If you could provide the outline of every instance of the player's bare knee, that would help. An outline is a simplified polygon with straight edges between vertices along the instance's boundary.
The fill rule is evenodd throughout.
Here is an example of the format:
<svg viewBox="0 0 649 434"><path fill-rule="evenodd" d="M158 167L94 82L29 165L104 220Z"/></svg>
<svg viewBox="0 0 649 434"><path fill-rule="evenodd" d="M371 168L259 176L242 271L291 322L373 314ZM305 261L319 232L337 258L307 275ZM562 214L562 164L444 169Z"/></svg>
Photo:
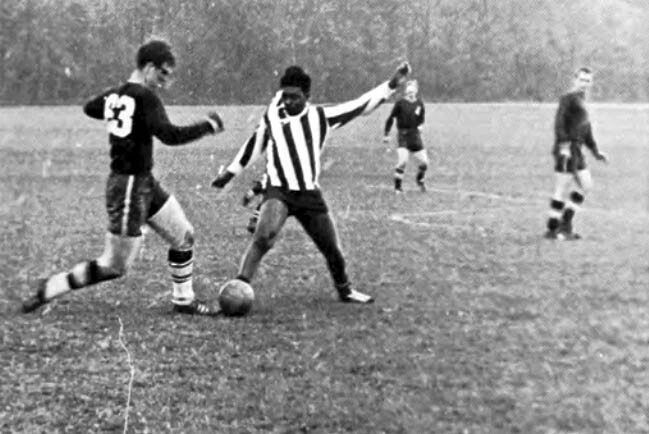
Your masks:
<svg viewBox="0 0 649 434"><path fill-rule="evenodd" d="M181 237L178 237L177 241L172 244L171 247L172 249L179 250L183 251L192 249L195 241L193 228L191 226L186 229Z"/></svg>

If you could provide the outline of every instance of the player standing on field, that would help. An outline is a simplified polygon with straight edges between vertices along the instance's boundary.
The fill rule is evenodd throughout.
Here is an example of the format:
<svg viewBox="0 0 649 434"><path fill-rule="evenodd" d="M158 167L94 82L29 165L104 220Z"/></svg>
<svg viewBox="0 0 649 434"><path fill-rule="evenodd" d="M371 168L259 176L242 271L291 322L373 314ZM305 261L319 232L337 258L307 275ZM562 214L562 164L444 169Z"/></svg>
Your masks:
<svg viewBox="0 0 649 434"><path fill-rule="evenodd" d="M91 100L84 106L84 112L90 117L106 121L110 147L110 172L106 184L106 205L108 216L108 230L103 254L98 258L77 264L70 271L58 273L40 281L36 294L23 302L23 313L31 312L55 298L67 293L90 285L124 276L138 252L142 241L142 226L147 224L169 244L168 262L172 280L172 302L176 313L208 315L214 313L210 307L196 299L192 283L194 230L177 200L160 185L153 175L153 135L167 145L181 145L224 130L219 114L210 111L206 119L189 126L176 126L171 123L162 102L155 91L169 85L175 63L175 58L169 45L165 41L153 40L139 47L136 60L137 66L126 83L111 89Z"/></svg>
<svg viewBox="0 0 649 434"><path fill-rule="evenodd" d="M391 112L385 123L384 136L384 142L390 142L389 134L394 120L396 118L398 134L397 163L394 173L394 188L396 193L402 193L402 182L407 162L411 153L419 162L416 177L416 182L422 192L426 191L424 179L429 162L428 157L423 145L420 132L425 119L425 109L423 101L418 96L418 85L416 80L411 80L406 83L404 96L395 103Z"/></svg>
<svg viewBox="0 0 649 434"><path fill-rule="evenodd" d="M309 105L311 78L298 66L288 67L280 80L280 89L273 98L253 135L245 142L228 168L213 181L213 187L222 188L237 174L250 165L265 151L266 159L267 189L256 230L241 262L237 278L249 283L256 272L263 257L273 246L288 217L294 215L325 257L340 300L344 302L367 303L372 302L373 298L352 288L346 272L345 260L339 247L335 228L318 183L323 146L330 130L338 128L360 115L369 113L393 94L398 85L404 82L410 71L409 64L403 63L390 81L382 84L354 100L345 103L329 106Z"/></svg>
<svg viewBox="0 0 649 434"><path fill-rule="evenodd" d="M586 146L597 160L607 162L606 154L600 152L593 137L591 124L586 105L587 95L593 83L593 73L589 68L581 67L575 74L573 90L561 96L555 118L555 141L553 149L553 153L555 164L555 187L551 202L551 207L545 237L551 239L566 239L571 240L581 238L578 234L574 233L572 223L574 215L584 201L585 195L592 186L591 172L587 169L582 147Z"/></svg>

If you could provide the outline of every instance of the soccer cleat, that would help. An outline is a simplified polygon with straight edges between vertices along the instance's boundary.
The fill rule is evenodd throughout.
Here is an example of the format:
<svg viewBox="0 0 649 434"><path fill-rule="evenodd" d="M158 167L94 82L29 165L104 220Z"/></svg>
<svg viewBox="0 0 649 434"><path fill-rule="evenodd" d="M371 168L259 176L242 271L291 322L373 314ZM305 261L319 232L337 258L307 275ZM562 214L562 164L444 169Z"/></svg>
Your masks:
<svg viewBox="0 0 649 434"><path fill-rule="evenodd" d="M374 298L369 295L360 292L353 289L349 289L345 292L339 290L339 297L342 302L350 303L354 303L365 304L374 302Z"/></svg>
<svg viewBox="0 0 649 434"><path fill-rule="evenodd" d="M548 239L552 239L552 240L560 238L558 237L559 233L555 230L547 230L544 235L544 238Z"/></svg>
<svg viewBox="0 0 649 434"><path fill-rule="evenodd" d="M220 313L220 310L215 310L205 303L201 301L194 299L190 304L184 305L174 304L173 311L175 313L187 314L191 315L214 316Z"/></svg>
<svg viewBox="0 0 649 434"><path fill-rule="evenodd" d="M395 194L400 195L398 194L403 194L403 189L399 187L400 188L395 188L394 190Z"/></svg>
<svg viewBox="0 0 649 434"><path fill-rule="evenodd" d="M427 190L424 182L422 181L418 181L417 184L421 192L426 192Z"/></svg>
<svg viewBox="0 0 649 434"><path fill-rule="evenodd" d="M39 279L37 283L37 289L36 293L27 299L22 302L22 313L30 313L36 310L42 306L48 303L50 301L45 299L45 291L47 279Z"/></svg>
<svg viewBox="0 0 649 434"><path fill-rule="evenodd" d="M560 239L568 241L573 241L578 240L582 238L580 234L572 232L573 231L568 232L562 231L558 236Z"/></svg>

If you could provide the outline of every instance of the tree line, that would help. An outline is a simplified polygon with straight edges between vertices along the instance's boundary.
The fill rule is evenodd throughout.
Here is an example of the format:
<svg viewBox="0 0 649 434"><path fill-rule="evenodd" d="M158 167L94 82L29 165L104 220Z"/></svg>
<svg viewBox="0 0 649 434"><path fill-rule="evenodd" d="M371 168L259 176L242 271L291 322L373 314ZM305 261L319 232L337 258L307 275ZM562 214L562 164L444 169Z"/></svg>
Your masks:
<svg viewBox="0 0 649 434"><path fill-rule="evenodd" d="M585 64L593 68L596 74L595 99L610 101L645 102L649 94L649 33L644 29L649 17L649 3L644 0L411 0L407 2L384 0L3 0L0 5L0 104L74 104L126 78L133 67L136 47L151 37L164 37L174 46L178 59L175 84L164 97L171 104L254 104L266 102L284 68L292 64L302 65L313 77L312 99L319 101L342 101L387 78L400 60L409 59L426 101L552 101L568 87L572 71Z"/></svg>

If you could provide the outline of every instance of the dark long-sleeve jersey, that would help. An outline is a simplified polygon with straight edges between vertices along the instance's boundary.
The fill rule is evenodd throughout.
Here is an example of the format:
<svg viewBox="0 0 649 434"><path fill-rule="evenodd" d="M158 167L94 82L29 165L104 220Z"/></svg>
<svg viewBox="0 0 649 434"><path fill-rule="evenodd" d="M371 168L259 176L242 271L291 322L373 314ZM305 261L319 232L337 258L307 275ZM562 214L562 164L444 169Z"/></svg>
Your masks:
<svg viewBox="0 0 649 434"><path fill-rule="evenodd" d="M422 100L418 98L414 101L410 101L404 98L402 98L395 103L389 116L386 121L385 126L384 133L387 137L391 129L394 121L396 118L397 130L405 130L416 129L425 122L425 108Z"/></svg>
<svg viewBox="0 0 649 434"><path fill-rule="evenodd" d="M369 113L390 97L394 91L386 82L354 100L330 106L307 105L301 113L292 116L287 113L282 102L282 91L277 92L252 135L242 146L227 170L234 174L238 174L246 167L252 164L262 153L266 152L266 169L269 185L295 191L315 190L319 188L318 179L321 168L320 158L329 131L344 125L358 116Z"/></svg>
<svg viewBox="0 0 649 434"><path fill-rule="evenodd" d="M576 91L567 93L561 96L555 118L555 143L554 148L556 152L560 143L570 142L574 145L578 145L585 144L592 152L597 152L597 145L593 137L591 125L585 103L585 96L583 92Z"/></svg>
<svg viewBox="0 0 649 434"><path fill-rule="evenodd" d="M215 131L208 120L187 126L176 126L171 123L161 100L152 90L140 84L128 82L105 92L87 102L84 107L85 114L92 118L106 120L109 137L111 163L110 167L113 172L123 174L139 174L149 172L153 166L153 135L166 145L180 145L190 142Z"/></svg>

